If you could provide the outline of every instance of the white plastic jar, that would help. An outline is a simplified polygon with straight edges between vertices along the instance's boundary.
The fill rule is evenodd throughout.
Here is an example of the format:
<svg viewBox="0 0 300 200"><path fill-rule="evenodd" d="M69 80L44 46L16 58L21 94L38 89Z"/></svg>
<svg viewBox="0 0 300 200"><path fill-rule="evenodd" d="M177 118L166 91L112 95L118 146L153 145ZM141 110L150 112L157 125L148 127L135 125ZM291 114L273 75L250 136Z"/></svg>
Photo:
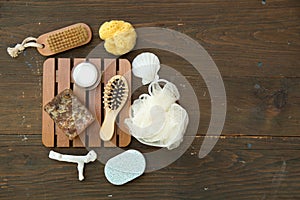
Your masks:
<svg viewBox="0 0 300 200"><path fill-rule="evenodd" d="M96 88L99 84L101 79L101 75L99 71L95 65L89 62L85 61L85 62L80 63L73 68L72 71L72 79L76 85L87 90L91 90Z"/></svg>

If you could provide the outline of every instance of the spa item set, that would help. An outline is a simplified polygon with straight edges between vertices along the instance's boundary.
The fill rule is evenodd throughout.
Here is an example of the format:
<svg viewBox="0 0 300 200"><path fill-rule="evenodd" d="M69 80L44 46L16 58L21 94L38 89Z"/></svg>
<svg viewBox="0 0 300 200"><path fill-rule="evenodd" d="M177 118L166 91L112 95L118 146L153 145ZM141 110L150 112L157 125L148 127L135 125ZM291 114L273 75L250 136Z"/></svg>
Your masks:
<svg viewBox="0 0 300 200"><path fill-rule="evenodd" d="M103 108L101 120L90 107L85 105L81 97L69 86L58 92L43 105L43 111L47 120L45 126L53 126L55 131L62 132L66 140L74 143L93 126L98 125L91 132L105 142L111 141L115 136L119 123L125 124L127 133L144 145L165 148L171 150L179 147L184 137L189 121L188 113L178 102L180 95L175 84L159 77L158 73L161 66L159 58L151 52L143 52L133 59L129 73L141 79L142 85L148 85L148 92L141 95L131 103L131 79L125 75L117 72L108 79L103 78L105 72L89 59L74 63L72 69L68 71L67 78L77 89L86 92L101 91L101 96L95 101L100 105L95 109ZM42 35L37 38L33 37L28 37L20 44L7 48L8 55L15 58L27 48L35 47L42 56L49 56L81 46L90 42L92 38L91 28L86 24L78 23ZM147 165L144 155L137 150L131 149L108 159L104 168L104 175L109 182L114 185L122 185L137 178L144 173ZM138 35L130 23L119 20L113 20L100 25L99 32L100 38L105 41L104 47L107 52L116 56L120 56L129 53L135 46ZM77 163L79 181L85 180L83 173L85 164L97 160L97 151L91 150L84 156L62 154L51 150L49 154L50 159L66 162ZM127 112L126 118L120 117L120 112ZM124 66L118 64L119 71Z"/></svg>

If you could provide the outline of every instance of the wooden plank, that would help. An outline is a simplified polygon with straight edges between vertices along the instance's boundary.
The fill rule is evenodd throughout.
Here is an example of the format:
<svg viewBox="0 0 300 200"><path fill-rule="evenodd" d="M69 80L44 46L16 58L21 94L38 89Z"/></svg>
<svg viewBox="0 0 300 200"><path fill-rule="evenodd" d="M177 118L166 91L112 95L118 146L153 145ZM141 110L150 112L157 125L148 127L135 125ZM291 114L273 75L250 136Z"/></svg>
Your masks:
<svg viewBox="0 0 300 200"><path fill-rule="evenodd" d="M30 136L27 141L22 141L18 135L0 135L0 159L4 164L0 164L1 188L0 198L7 199L22 199L24 193L35 199L54 199L59 198L66 199L70 198L70 194L65 192L65 188L70 188L70 181L78 188L72 192L72 199L99 199L99 195L105 198L111 194L117 199L152 199L157 196L161 199L210 199L214 200L227 199L239 200L258 199L298 199L300 195L300 181L300 157L300 137L282 138L235 138L231 137L221 138L211 153L203 159L196 157L203 139L202 137L195 138L192 146L174 163L158 171L147 173L123 187L116 187L107 182L101 172L105 166L98 161L85 166L85 183L78 182L76 164L54 161L47 158L49 150L40 145L41 135ZM82 155L86 153L86 149L64 148L59 152ZM132 148L142 148L146 152L152 151L152 148L141 144L134 140L131 144ZM31 184L33 179L36 184ZM127 192L130 186L130 193Z"/></svg>
<svg viewBox="0 0 300 200"><path fill-rule="evenodd" d="M131 140L131 136L129 133L128 127L125 125L124 120L129 117L130 108L131 104L131 66L130 62L126 59L119 59L119 70L118 74L123 75L126 79L128 83L129 89L128 98L126 103L121 111L120 111L118 119L118 126L117 133L119 138L118 143L119 141L118 145L119 147L123 147L128 146Z"/></svg>
<svg viewBox="0 0 300 200"><path fill-rule="evenodd" d="M76 84L73 84L73 89L74 93L83 104L86 105L86 93L85 89L82 88L77 86ZM84 130L79 136L73 139L73 146L76 147L83 147L85 146L86 136L86 130ZM85 58L74 58L73 64L74 66L72 67L74 67L80 63L85 61Z"/></svg>
<svg viewBox="0 0 300 200"><path fill-rule="evenodd" d="M68 58L59 58L57 64L58 65L58 69L56 73L57 78L56 82L58 83L58 93L62 92L65 89L70 88L70 59ZM57 127L56 126L57 143L57 147L69 147L69 140L67 136L62 131L62 130ZM68 75L69 73L69 77Z"/></svg>
<svg viewBox="0 0 300 200"><path fill-rule="evenodd" d="M101 117L101 100L102 102L101 95L101 84L99 84L97 88L88 92L89 98L88 107L91 112L95 117L96 118L93 124L90 125L87 130L88 134L88 142L89 142L88 146L91 147L100 147L101 145L101 141L99 133L100 129ZM95 65L98 69L99 73L101 73L101 59L99 58L90 58L89 61L90 62Z"/></svg>
<svg viewBox="0 0 300 200"><path fill-rule="evenodd" d="M300 150L300 137L287 137L255 136L227 136L221 135L218 142L213 149L212 152L217 152L223 150L261 150L270 150L275 151L286 150ZM8 135L6 134L0 134L0 142L3 148L10 148L26 146L31 147L37 146L37 147L41 148L42 135L29 135L27 140L19 135L13 134ZM194 139L193 143L186 153L190 152L190 153L194 152L193 155L195 155L200 150L200 146L204 139L208 136L203 136L197 135ZM148 152L152 151L153 149L157 150L158 149L142 144L136 140L132 140L130 147L137 148L144 148ZM87 151L83 148L60 148L61 152L70 153L82 152L83 154ZM184 136L184 140L189 138L192 136ZM49 148L43 148L47 150Z"/></svg>
<svg viewBox="0 0 300 200"><path fill-rule="evenodd" d="M115 75L116 75L116 59L104 59L104 64L103 79L104 85L107 84L108 80ZM118 135L114 134L111 140L109 141L105 141L104 144L105 147L113 147L117 145L117 136ZM116 125L115 127L115 132L116 134ZM103 114L105 115L105 113ZM105 116L103 117L105 118Z"/></svg>
<svg viewBox="0 0 300 200"><path fill-rule="evenodd" d="M44 62L43 69L44 73L43 80L43 106L53 99L54 98L55 84L55 62L54 58L49 58ZM43 135L42 140L43 144L47 147L53 147L54 145L54 122L46 112L45 112L42 107L42 133L43 131L42 137Z"/></svg>

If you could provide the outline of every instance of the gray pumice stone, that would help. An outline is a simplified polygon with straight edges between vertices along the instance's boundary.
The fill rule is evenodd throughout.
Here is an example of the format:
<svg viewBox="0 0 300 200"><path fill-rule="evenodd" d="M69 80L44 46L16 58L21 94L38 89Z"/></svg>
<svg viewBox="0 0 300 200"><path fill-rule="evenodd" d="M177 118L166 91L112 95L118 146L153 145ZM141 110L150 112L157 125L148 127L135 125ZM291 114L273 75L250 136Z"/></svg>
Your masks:
<svg viewBox="0 0 300 200"><path fill-rule="evenodd" d="M105 176L107 180L111 183L115 185L122 185L140 176L144 173L146 166L146 162L144 157L143 154L136 150L128 150L124 152L108 160L108 161L105 166L104 171Z"/></svg>

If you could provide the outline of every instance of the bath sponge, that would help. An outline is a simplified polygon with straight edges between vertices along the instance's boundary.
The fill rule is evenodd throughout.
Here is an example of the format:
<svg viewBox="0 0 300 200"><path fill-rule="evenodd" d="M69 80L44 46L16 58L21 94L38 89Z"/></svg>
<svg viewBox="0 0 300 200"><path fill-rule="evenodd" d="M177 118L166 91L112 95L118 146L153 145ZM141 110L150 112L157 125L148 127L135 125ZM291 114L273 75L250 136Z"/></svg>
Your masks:
<svg viewBox="0 0 300 200"><path fill-rule="evenodd" d="M105 40L105 42L104 46L107 51L112 54L117 55L122 55L127 53L133 49L135 45L137 36L134 28L130 23L120 20L111 20L113 21L106 22L102 24L99 30L99 35L101 39Z"/></svg>

